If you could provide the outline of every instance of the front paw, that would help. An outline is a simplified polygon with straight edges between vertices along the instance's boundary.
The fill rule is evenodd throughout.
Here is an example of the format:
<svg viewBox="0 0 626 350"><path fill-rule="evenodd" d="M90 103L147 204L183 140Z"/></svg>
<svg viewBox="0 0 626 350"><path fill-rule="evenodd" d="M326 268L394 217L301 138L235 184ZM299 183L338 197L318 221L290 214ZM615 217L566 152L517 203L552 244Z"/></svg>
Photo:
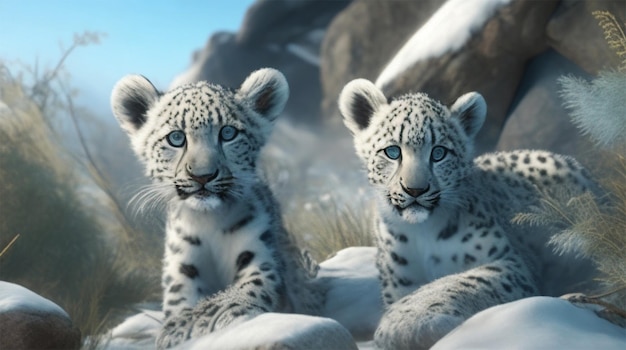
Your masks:
<svg viewBox="0 0 626 350"><path fill-rule="evenodd" d="M259 307L252 305L234 303L224 304L216 304L209 301L204 305L197 308L194 312L193 326L191 330L190 337L196 337L222 329L226 327L245 322L264 312Z"/></svg>
<svg viewBox="0 0 626 350"><path fill-rule="evenodd" d="M376 346L383 349L429 349L439 340L463 322L465 320L460 317L438 313L429 313L419 316L412 315L406 311L402 313L395 310L390 310L383 317L377 329L374 337Z"/></svg>
<svg viewBox="0 0 626 350"><path fill-rule="evenodd" d="M156 345L158 349L166 349L178 345L188 339L191 329L192 312L189 310L184 310L174 317L166 319L157 339Z"/></svg>

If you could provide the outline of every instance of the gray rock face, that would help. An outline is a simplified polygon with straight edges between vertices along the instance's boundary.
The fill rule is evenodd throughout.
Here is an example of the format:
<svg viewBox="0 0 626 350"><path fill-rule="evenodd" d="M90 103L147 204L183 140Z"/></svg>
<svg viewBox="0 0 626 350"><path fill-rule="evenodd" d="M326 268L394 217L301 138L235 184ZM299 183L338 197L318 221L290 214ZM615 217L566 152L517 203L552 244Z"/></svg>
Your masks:
<svg viewBox="0 0 626 350"><path fill-rule="evenodd" d="M547 28L548 41L555 50L568 59L578 65L588 73L597 74L599 70L617 67L621 61L619 57L609 46L605 40L603 31L592 14L593 11L609 11L619 23L626 24L626 3L622 0L567 0L561 2L556 12L549 22Z"/></svg>
<svg viewBox="0 0 626 350"><path fill-rule="evenodd" d="M569 118L567 110L562 106L562 101L559 95L560 87L556 81L560 76L570 74L583 78L589 77L581 68L554 51L549 50L535 58L529 63L518 91L519 99L513 103L509 117L503 129L497 146L497 150L532 149L544 149L559 153L572 155L578 158L583 158L589 146L588 141L579 132Z"/></svg>

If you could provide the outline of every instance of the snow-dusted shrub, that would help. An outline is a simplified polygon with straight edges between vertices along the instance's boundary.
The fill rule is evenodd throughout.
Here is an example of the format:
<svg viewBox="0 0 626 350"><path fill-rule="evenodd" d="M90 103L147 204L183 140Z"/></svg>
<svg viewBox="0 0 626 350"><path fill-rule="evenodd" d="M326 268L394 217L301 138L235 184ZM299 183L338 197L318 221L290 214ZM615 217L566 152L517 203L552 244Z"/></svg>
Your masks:
<svg viewBox="0 0 626 350"><path fill-rule="evenodd" d="M600 148L598 166L591 169L607 193L604 197L599 199L590 194L572 198L566 193L543 197L541 206L532 212L518 215L516 220L532 224L552 224L563 229L551 238L551 242L560 252L575 252L593 261L602 275L598 277L603 283L602 293L619 308L626 309L626 97L626 36L613 16L605 12L593 12L605 32L607 42L624 60L617 71L602 71L590 82L574 77L562 77L559 81L562 87L561 91L565 106L569 109L573 123Z"/></svg>

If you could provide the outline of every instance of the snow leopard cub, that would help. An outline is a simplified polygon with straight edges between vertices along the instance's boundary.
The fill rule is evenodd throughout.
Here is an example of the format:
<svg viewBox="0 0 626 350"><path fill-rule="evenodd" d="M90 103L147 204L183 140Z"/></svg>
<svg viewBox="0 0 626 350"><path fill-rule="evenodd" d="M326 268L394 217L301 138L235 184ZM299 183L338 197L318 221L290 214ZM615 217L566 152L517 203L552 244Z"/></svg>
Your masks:
<svg viewBox="0 0 626 350"><path fill-rule="evenodd" d="M376 262L381 282L383 300L387 308L375 334L376 345L385 349L411 349L428 348L467 318L488 307L545 292L544 282L549 281L551 270L557 277L573 263L545 248L549 233L546 227L532 228L511 224L513 215L537 204L542 193L566 189L578 195L589 189L600 191L581 166L572 158L543 151L524 150L492 153L473 159L474 138L485 120L486 106L484 99L477 93L469 93L462 96L449 108L421 93L408 94L391 101L373 84L367 80L357 79L345 85L338 102L346 125L353 134L356 151L366 167L368 178L377 195L377 212L374 228L378 253Z"/></svg>
<svg viewBox="0 0 626 350"><path fill-rule="evenodd" d="M167 218L162 280L165 321L156 344L160 348L168 348L191 338L242 322L264 312L291 312L317 314L324 296L311 282L317 271L317 264L296 248L283 226L279 207L268 187L258 176L256 166L257 158L288 98L289 90L284 76L276 70L266 68L253 72L236 91L205 82L184 85L161 94L144 76L130 75L120 80L114 88L111 99L112 109L121 126L129 135L133 149L145 166L145 172L152 180L154 197L167 202Z"/></svg>

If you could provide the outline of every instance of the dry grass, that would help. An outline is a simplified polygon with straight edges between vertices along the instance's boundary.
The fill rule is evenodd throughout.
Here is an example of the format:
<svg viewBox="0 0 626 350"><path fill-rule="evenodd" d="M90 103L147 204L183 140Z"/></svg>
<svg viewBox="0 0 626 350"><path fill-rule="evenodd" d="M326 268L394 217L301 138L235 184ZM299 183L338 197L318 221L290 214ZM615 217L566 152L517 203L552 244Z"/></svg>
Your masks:
<svg viewBox="0 0 626 350"><path fill-rule="evenodd" d="M115 320L118 312L147 299L158 299L159 287L158 271L160 254L153 258L149 250L159 250L145 240L145 235L134 230L121 220L118 206L102 187L102 183L94 181L85 164L66 152L53 128L52 114L68 116L69 109L44 109L27 89L20 77L14 77L0 61L0 137L3 141L0 145L0 248L6 248L17 234L21 236L0 256L0 279L22 285L55 302L67 311L84 336L96 334Z"/></svg>
<svg viewBox="0 0 626 350"><path fill-rule="evenodd" d="M292 209L285 214L286 227L296 238L302 247L306 247L317 261L323 261L341 249L352 246L371 246L373 242L371 234L371 219L372 209L361 201L349 204L340 202L336 199L328 198L326 200L306 203L297 209Z"/></svg>

